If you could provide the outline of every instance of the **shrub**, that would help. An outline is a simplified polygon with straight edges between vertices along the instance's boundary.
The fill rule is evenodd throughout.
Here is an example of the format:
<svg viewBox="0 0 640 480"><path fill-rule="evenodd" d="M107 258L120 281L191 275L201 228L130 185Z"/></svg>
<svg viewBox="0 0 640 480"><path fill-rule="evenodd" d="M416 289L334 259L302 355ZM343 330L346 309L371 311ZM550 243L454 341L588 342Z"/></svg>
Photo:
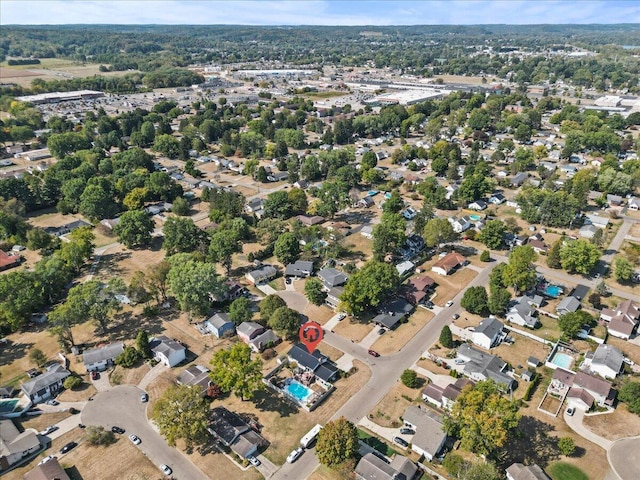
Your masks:
<svg viewBox="0 0 640 480"><path fill-rule="evenodd" d="M405 369L407 370L404 370L401 376L401 380L404 385L410 388L416 388L418 384L418 381L416 372L410 369Z"/></svg>
<svg viewBox="0 0 640 480"><path fill-rule="evenodd" d="M523 397L524 402L525 401L529 401L539 381L540 377L541 376L536 373L534 373L530 383L527 388Z"/></svg>
<svg viewBox="0 0 640 480"><path fill-rule="evenodd" d="M271 349L266 349L261 355L262 359L265 360L269 360L276 357L277 353L274 349L270 348Z"/></svg>
<svg viewBox="0 0 640 480"><path fill-rule="evenodd" d="M133 368L140 358L140 354L136 348L129 346L117 357L115 362L116 364L125 368Z"/></svg>
<svg viewBox="0 0 640 480"><path fill-rule="evenodd" d="M567 456L571 456L575 451L575 444L573 439L569 437L563 437L558 440L558 448L561 454Z"/></svg>
<svg viewBox="0 0 640 480"><path fill-rule="evenodd" d="M29 359L35 364L39 367L43 367L46 363L47 362L47 358L45 354L39 349L36 348L31 350L29 354Z"/></svg>
<svg viewBox="0 0 640 480"><path fill-rule="evenodd" d="M87 436L87 440L91 446L97 446L102 445L106 446L115 443L116 439L113 433L110 431L105 430L102 426L90 426L86 428Z"/></svg>
<svg viewBox="0 0 640 480"><path fill-rule="evenodd" d="M83 382L81 378L77 376L73 375L72 375L65 380L63 385L65 389L73 390L79 388L82 384Z"/></svg>
<svg viewBox="0 0 640 480"><path fill-rule="evenodd" d="M484 250L480 256L480 261L485 262L489 262L491 258L490 259L490 254L489 250Z"/></svg>

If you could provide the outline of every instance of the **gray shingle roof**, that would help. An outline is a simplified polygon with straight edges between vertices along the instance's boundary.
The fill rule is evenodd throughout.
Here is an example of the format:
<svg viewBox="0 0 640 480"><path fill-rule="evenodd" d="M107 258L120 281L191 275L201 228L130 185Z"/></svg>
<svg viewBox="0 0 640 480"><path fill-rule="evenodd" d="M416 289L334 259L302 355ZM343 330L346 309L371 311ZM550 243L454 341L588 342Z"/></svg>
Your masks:
<svg viewBox="0 0 640 480"><path fill-rule="evenodd" d="M22 390L28 395L31 395L66 378L72 374L70 372L59 364L55 364L42 374L26 382L21 385Z"/></svg>
<svg viewBox="0 0 640 480"><path fill-rule="evenodd" d="M109 360L113 360L124 351L124 342L115 342L102 347L85 350L83 353L83 362L85 366Z"/></svg>

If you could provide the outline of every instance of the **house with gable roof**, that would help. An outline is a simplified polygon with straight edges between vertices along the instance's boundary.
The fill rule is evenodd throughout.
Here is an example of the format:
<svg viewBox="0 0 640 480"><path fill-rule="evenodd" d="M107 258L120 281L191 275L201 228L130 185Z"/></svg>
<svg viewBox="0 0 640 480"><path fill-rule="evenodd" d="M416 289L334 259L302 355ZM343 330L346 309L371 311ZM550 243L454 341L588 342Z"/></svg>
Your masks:
<svg viewBox="0 0 640 480"><path fill-rule="evenodd" d="M458 358L464 362L463 374L472 380L477 382L492 379L502 391L511 392L515 388L516 383L512 377L507 374L508 369L508 365L497 356L483 352L465 343L458 348Z"/></svg>
<svg viewBox="0 0 640 480"><path fill-rule="evenodd" d="M186 350L184 346L178 342L164 335L160 335L151 339L149 345L156 361L163 364L168 367L173 367L186 359Z"/></svg>
<svg viewBox="0 0 640 480"><path fill-rule="evenodd" d="M254 429L237 414L228 410L224 407L217 407L211 410L210 424L207 429L216 439L229 448L235 453L242 458L248 458L256 455L259 449L267 446L268 442Z"/></svg>
<svg viewBox="0 0 640 480"><path fill-rule="evenodd" d="M390 462L380 456L370 452L362 457L356 466L355 471L355 480L412 480L418 472L418 467L406 457L396 454Z"/></svg>
<svg viewBox="0 0 640 480"><path fill-rule="evenodd" d="M506 472L507 480L551 480L538 465L534 464L526 466L521 463L515 463L507 468Z"/></svg>
<svg viewBox="0 0 640 480"><path fill-rule="evenodd" d="M478 326L473 330L471 339L474 344L486 349L490 349L495 346L502 333L504 326L499 320L493 317L489 317L482 320Z"/></svg>
<svg viewBox="0 0 640 480"><path fill-rule="evenodd" d="M441 452L448 437L444 429L442 416L421 407L412 405L406 409L402 418L404 422L405 426L412 428L415 432L411 441L411 447L413 451L431 461Z"/></svg>
<svg viewBox="0 0 640 480"><path fill-rule="evenodd" d="M534 316L537 310L535 306L540 307L543 301L541 296L536 295L532 297L526 296L518 297L511 303L506 316L507 321L513 324L527 327L532 329L536 327L539 322L538 318Z"/></svg>
<svg viewBox="0 0 640 480"><path fill-rule="evenodd" d="M0 420L0 475L19 462L24 458L36 453L41 447L40 441L37 435L31 428L21 432L11 420L7 419L5 420Z"/></svg>
<svg viewBox="0 0 640 480"><path fill-rule="evenodd" d="M613 379L621 372L624 364L624 355L619 349L612 345L606 344L599 344L595 351L587 353L583 366L592 372L597 374L606 379Z"/></svg>
<svg viewBox="0 0 640 480"><path fill-rule="evenodd" d="M625 300L613 309L604 308L601 312L600 320L605 322L608 332L612 335L624 339L628 339L636 332L640 319L640 305L630 300Z"/></svg>
<svg viewBox="0 0 640 480"><path fill-rule="evenodd" d="M450 252L433 264L431 270L440 275L446 276L456 271L458 268L467 264L467 261L465 257L455 252Z"/></svg>
<svg viewBox="0 0 640 480"><path fill-rule="evenodd" d="M94 371L103 371L115 364L116 359L124 350L124 342L115 342L99 348L88 349L83 352L83 362L87 371L89 372Z"/></svg>

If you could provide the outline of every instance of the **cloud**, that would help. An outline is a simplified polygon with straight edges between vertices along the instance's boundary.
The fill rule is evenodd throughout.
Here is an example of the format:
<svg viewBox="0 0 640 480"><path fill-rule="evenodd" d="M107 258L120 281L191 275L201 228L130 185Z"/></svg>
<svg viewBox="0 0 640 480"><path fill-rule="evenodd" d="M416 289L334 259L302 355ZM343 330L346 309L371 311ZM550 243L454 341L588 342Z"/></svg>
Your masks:
<svg viewBox="0 0 640 480"><path fill-rule="evenodd" d="M624 23L640 21L640 2L636 0L616 1L597 0L589 1L547 0L438 0L383 0L379 1L309 0L265 1L159 0L65 0L1 0L0 5L0 24L236 24L259 25L364 25L515 24Z"/></svg>

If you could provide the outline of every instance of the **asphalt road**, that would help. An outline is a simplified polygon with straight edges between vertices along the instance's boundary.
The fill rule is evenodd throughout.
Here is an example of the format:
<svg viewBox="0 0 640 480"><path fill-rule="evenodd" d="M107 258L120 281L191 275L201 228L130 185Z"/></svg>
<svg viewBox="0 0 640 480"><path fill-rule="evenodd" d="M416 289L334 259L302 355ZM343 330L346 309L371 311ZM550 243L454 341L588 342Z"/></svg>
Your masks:
<svg viewBox="0 0 640 480"><path fill-rule="evenodd" d="M400 351L392 355L375 358L370 356L365 348L329 331L325 332L324 342L342 351L367 364L371 370L372 375L368 383L335 413L331 419L336 419L342 416L357 424L361 418L373 409L393 386L398 382L402 371L412 366L422 355L426 350L438 340L442 326L451 323L453 314L460 312L459 303L463 294L462 290L454 299L454 306L444 309L438 314L409 341ZM318 465L317 457L309 452L304 455L294 464L284 464L280 470L271 478L274 480L297 480L309 477ZM469 286L488 285L489 274L498 262L489 263L486 268L473 279Z"/></svg>
<svg viewBox="0 0 640 480"><path fill-rule="evenodd" d="M136 386L124 385L114 387L110 390L96 394L93 401L87 403L81 414L81 421L86 425L104 426L107 430L116 425L126 430L120 441L129 442L128 435L132 433L139 437L142 441L140 445L135 446L131 443L131 448L138 448L157 466L163 463L171 467L174 471L173 477L177 479L192 480L206 480L210 478L204 474L176 449L168 446L164 438L150 426L147 420L146 411L147 403L141 403L140 396L143 391Z"/></svg>
<svg viewBox="0 0 640 480"><path fill-rule="evenodd" d="M608 452L609 461L615 472L622 480L636 480L640 478L640 436L633 438L626 438L615 441Z"/></svg>

